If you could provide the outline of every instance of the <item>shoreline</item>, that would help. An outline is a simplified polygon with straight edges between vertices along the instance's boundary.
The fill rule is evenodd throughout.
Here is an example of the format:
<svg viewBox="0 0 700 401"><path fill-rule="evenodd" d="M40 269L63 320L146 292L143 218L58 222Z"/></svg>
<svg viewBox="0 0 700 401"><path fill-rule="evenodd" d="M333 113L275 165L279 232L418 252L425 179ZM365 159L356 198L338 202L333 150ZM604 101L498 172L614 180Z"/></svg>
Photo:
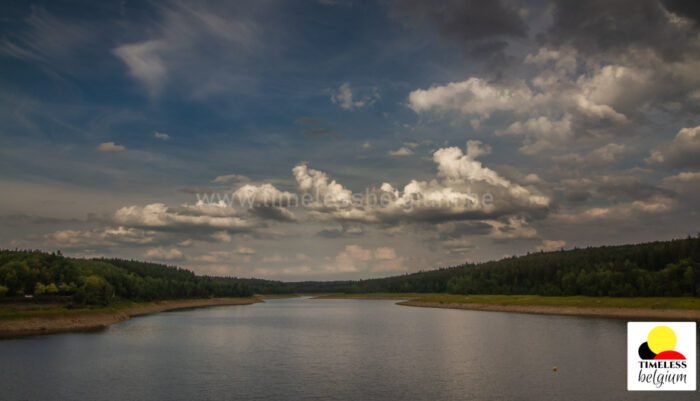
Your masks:
<svg viewBox="0 0 700 401"><path fill-rule="evenodd" d="M453 309L473 310L478 311L501 312L534 314L597 317L625 319L631 318L636 319L679 320L700 321L700 310L692 309L660 309L613 307L587 307L565 306L523 305L484 304L476 303L442 303L408 300L396 303L397 305L419 307Z"/></svg>
<svg viewBox="0 0 700 401"><path fill-rule="evenodd" d="M700 305L694 298L690 304L682 298L623 298L567 296L561 297L528 296L516 295L477 295L467 296L439 293L435 294L425 293L384 293L350 294L333 293L316 295L315 299L335 299L398 300L397 305L406 306L500 312L595 317L625 319L639 319L700 321Z"/></svg>
<svg viewBox="0 0 700 401"><path fill-rule="evenodd" d="M79 314L69 314L35 317L24 317L9 319L0 319L0 339L7 339L40 335L73 332L100 330L112 325L140 316L169 311L203 307L233 305L245 305L262 302L261 298L250 298L219 298L175 300L167 300L128 307L112 312L102 312Z"/></svg>

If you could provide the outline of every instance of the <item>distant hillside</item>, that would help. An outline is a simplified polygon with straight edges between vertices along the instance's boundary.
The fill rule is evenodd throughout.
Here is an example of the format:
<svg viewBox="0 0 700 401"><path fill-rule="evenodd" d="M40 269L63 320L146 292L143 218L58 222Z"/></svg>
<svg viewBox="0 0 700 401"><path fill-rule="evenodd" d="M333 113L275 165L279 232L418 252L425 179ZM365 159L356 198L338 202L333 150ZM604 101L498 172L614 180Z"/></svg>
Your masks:
<svg viewBox="0 0 700 401"><path fill-rule="evenodd" d="M700 296L700 237L618 246L607 246L536 253L478 264L469 264L378 279L352 281L300 282L283 282L271 280L198 276L186 269L153 263L116 259L79 259L63 257L60 253L0 250L0 297L20 296L32 294L38 297L65 297L76 303L105 304L115 299L148 300L233 296L250 296L254 294L325 293L422 292L466 294L575 295L623 297L674 296Z"/></svg>
<svg viewBox="0 0 700 401"><path fill-rule="evenodd" d="M80 259L64 257L60 253L47 253L39 251L23 251L1 250L0 255L0 297L20 297L31 294L37 299L50 297L57 300L66 300L81 304L97 304L106 305L117 299L123 299L145 301L168 299L252 296L252 290L240 280L233 278L198 276L189 270L160 264L116 259Z"/></svg>
<svg viewBox="0 0 700 401"><path fill-rule="evenodd" d="M379 279L353 281L285 283L290 291L309 293L336 292L357 293L380 292L446 292L458 294L504 294L618 296L700 296L700 237L677 240L618 246L607 246L549 252L541 252L479 264L470 264Z"/></svg>

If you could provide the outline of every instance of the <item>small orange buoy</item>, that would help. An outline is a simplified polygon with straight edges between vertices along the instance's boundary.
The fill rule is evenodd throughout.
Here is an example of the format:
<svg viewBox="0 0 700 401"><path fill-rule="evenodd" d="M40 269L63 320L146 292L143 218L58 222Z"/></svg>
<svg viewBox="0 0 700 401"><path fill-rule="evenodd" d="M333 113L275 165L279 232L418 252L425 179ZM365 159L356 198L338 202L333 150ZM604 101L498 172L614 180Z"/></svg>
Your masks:
<svg viewBox="0 0 700 401"><path fill-rule="evenodd" d="M556 373L557 369L557 366L554 366L553 368L553 372L554 370Z"/></svg>

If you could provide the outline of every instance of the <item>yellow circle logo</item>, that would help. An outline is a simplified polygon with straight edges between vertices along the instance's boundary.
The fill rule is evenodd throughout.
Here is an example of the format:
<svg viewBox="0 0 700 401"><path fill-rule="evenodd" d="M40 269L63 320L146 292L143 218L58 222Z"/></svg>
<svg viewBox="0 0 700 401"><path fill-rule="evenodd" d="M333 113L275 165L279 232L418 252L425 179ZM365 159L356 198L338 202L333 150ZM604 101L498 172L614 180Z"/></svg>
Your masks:
<svg viewBox="0 0 700 401"><path fill-rule="evenodd" d="M659 354L664 351L674 350L677 342L677 338L673 330L666 326L658 326L652 329L648 335L647 340L648 345L652 352Z"/></svg>

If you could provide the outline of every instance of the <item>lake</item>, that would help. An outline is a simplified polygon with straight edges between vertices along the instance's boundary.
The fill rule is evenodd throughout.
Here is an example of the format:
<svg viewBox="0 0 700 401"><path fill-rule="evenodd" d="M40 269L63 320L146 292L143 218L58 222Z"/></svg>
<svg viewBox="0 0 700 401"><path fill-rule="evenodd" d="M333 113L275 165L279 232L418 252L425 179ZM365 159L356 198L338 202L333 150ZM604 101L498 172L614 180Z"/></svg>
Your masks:
<svg viewBox="0 0 700 401"><path fill-rule="evenodd" d="M624 320L407 307L383 300L320 300L298 298L268 300L264 303L242 306L226 306L168 312L135 318L98 332L62 334L0 341L0 400L409 400L538 400L697 399L696 392L632 393L626 392L626 324Z"/></svg>

